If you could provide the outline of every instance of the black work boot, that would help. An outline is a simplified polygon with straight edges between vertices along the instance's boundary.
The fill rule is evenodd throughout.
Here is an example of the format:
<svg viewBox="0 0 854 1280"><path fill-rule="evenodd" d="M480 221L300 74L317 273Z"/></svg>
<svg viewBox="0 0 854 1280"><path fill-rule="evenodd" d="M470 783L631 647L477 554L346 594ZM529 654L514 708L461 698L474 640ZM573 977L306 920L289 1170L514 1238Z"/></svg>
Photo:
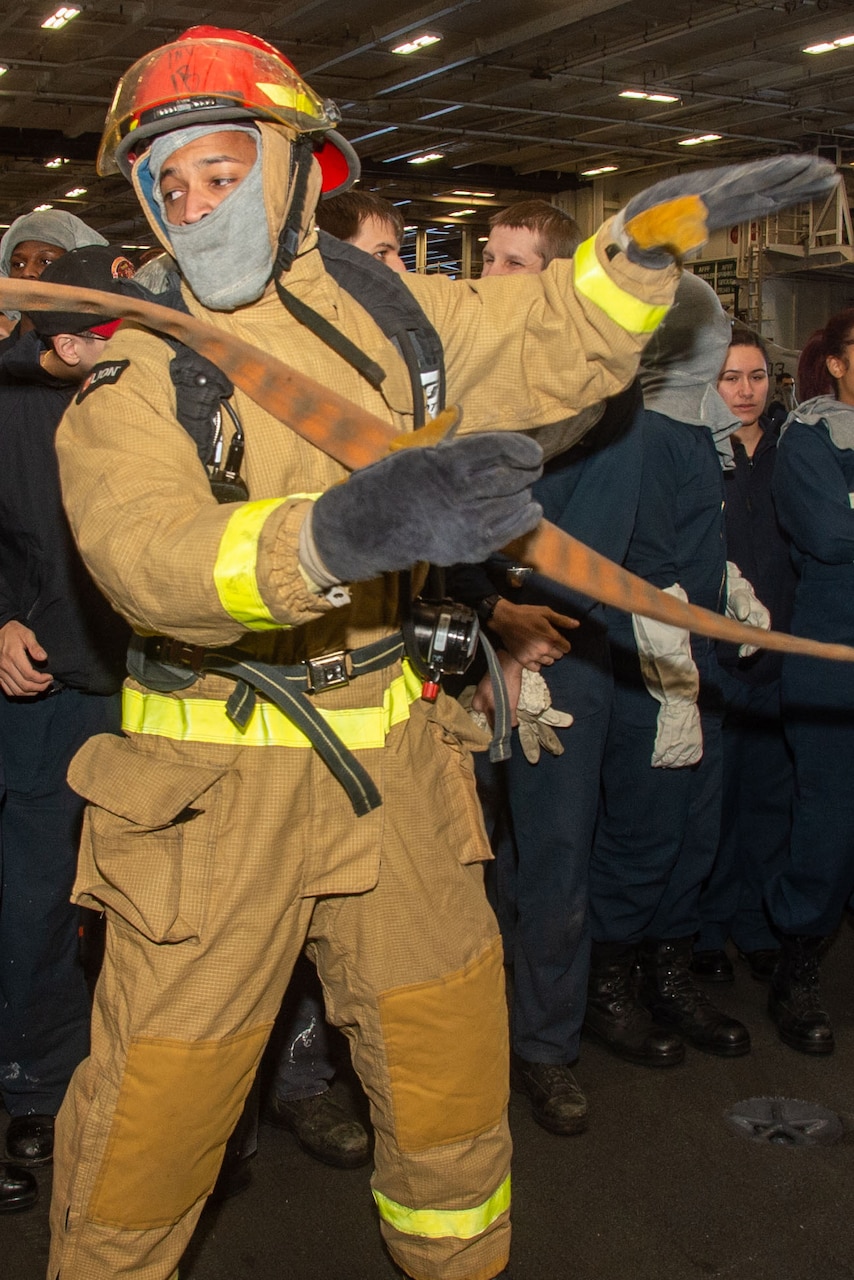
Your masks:
<svg viewBox="0 0 854 1280"><path fill-rule="evenodd" d="M794 1049L811 1054L828 1054L834 1051L834 1037L828 1014L822 1007L819 988L819 962L825 938L799 936L784 936L780 958L771 980L768 1005L768 1011L777 1028L781 1040Z"/></svg>
<svg viewBox="0 0 854 1280"><path fill-rule="evenodd" d="M586 1098L569 1067L564 1064L529 1062L513 1054L511 1060L511 1084L515 1090L526 1093L530 1099L533 1118L544 1128L559 1137L585 1132L588 1123Z"/></svg>
<svg viewBox="0 0 854 1280"><path fill-rule="evenodd" d="M750 1037L747 1027L718 1010L695 984L690 971L692 940L687 938L672 940L645 939L640 945L639 953L643 974L641 998L656 1020L677 1028L684 1039L700 1050L722 1056L741 1056L750 1050Z"/></svg>
<svg viewBox="0 0 854 1280"><path fill-rule="evenodd" d="M636 947L630 944L593 942L584 1029L618 1056L637 1064L656 1067L674 1066L684 1061L684 1045L679 1035L667 1028L657 1026L649 1012L635 997L632 973L636 959Z"/></svg>

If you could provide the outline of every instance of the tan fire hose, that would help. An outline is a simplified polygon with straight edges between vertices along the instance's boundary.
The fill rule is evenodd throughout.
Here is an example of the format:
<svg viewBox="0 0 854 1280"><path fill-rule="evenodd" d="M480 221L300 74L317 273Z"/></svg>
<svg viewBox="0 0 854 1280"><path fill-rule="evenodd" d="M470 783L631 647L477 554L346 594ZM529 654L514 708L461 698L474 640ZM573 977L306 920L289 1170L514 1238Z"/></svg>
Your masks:
<svg viewBox="0 0 854 1280"><path fill-rule="evenodd" d="M446 410L419 432L401 437L389 424L265 352L190 315L149 302L100 291L0 278L0 308L78 312L124 318L177 339L215 364L258 405L303 438L352 471L379 460L391 450L412 445L434 444L456 426L459 415L455 407ZM827 643L753 627L667 595L544 520L530 533L503 549L515 559L558 583L601 602L719 640L840 661L854 661L854 646Z"/></svg>

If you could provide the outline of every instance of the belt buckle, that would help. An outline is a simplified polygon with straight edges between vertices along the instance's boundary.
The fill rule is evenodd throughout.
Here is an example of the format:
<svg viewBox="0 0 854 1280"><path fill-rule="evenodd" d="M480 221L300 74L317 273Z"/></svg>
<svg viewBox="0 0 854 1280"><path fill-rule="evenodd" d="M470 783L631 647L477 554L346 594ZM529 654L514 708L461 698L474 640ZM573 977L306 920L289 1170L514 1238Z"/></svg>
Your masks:
<svg viewBox="0 0 854 1280"><path fill-rule="evenodd" d="M347 669L346 652L342 650L306 660L307 679L308 691L312 693L322 692L334 688L342 687L349 684L350 678Z"/></svg>

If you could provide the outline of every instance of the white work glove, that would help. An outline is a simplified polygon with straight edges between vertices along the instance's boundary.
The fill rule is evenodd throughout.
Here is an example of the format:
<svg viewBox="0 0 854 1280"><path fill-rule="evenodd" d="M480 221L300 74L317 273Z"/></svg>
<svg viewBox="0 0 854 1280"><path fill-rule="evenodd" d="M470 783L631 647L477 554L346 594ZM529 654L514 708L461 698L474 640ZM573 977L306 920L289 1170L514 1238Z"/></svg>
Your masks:
<svg viewBox="0 0 854 1280"><path fill-rule="evenodd" d="M703 755L703 738L697 701L699 694L699 673L691 654L689 631L678 627L633 614L632 620L643 679L648 691L660 704L651 766L657 768L683 768L697 763ZM687 602L687 595L677 583L666 589L666 593Z"/></svg>
<svg viewBox="0 0 854 1280"><path fill-rule="evenodd" d="M521 691L517 708L517 715L520 745L528 762L535 765L539 761L542 747L555 757L564 753L564 747L555 733L555 728L567 728L573 724L573 715L552 708L550 692L545 680L540 674L524 669L522 673Z"/></svg>
<svg viewBox="0 0 854 1280"><path fill-rule="evenodd" d="M735 562L726 561L726 617L769 631L772 622L770 613L757 597L751 584L741 573ZM759 646L746 643L739 646L738 653L739 658L747 658L758 652Z"/></svg>

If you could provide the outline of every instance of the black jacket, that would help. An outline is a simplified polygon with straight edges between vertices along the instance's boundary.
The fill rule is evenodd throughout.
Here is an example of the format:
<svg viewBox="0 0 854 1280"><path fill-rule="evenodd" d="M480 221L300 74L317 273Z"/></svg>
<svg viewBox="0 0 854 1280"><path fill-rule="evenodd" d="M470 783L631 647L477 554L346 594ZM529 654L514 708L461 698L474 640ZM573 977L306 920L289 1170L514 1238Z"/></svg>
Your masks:
<svg viewBox="0 0 854 1280"><path fill-rule="evenodd" d="M44 371L38 360L44 346L33 332L0 351L0 626L14 619L28 625L48 654L46 668L62 685L100 695L114 692L121 686L129 630L126 623L111 609L93 583L78 554L63 509L54 443L55 431L76 387L57 379Z"/></svg>

